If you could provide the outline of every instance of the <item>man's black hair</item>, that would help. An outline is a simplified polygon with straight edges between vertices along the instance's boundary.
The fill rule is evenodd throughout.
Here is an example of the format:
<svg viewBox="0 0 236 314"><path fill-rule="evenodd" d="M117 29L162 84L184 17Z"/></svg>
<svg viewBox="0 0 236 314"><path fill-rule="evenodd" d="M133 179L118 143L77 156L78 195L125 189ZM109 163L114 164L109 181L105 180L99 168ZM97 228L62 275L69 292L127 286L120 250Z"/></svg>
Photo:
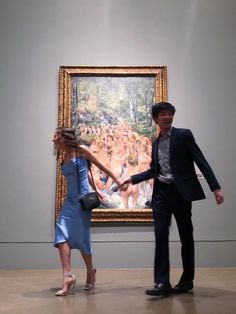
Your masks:
<svg viewBox="0 0 236 314"><path fill-rule="evenodd" d="M158 117L159 113L163 110L167 110L171 112L174 116L176 110L174 106L171 104L167 102L161 102L154 104L152 107L152 118L154 118Z"/></svg>

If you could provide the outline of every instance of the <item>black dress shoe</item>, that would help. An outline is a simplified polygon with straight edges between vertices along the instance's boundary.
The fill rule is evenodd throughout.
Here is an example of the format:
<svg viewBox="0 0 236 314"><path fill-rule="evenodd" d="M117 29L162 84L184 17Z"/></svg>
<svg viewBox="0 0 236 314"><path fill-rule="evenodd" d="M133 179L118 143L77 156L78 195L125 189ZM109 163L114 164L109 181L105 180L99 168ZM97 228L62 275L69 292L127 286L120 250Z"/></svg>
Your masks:
<svg viewBox="0 0 236 314"><path fill-rule="evenodd" d="M157 284L153 289L149 289L144 292L148 295L152 296L156 296L167 295L171 293L171 287L170 283L161 283Z"/></svg>
<svg viewBox="0 0 236 314"><path fill-rule="evenodd" d="M185 281L187 282L182 282L178 283L175 287L172 288L172 292L177 294L184 293L185 293L193 289L194 285L193 287L193 281Z"/></svg>

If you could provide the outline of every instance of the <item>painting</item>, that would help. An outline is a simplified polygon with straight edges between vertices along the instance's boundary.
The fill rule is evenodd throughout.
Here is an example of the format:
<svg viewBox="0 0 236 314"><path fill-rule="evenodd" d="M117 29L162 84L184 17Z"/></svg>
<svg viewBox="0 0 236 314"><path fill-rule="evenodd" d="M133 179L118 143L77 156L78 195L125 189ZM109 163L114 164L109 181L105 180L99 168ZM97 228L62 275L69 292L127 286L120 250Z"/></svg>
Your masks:
<svg viewBox="0 0 236 314"><path fill-rule="evenodd" d="M76 129L76 134L101 162L112 170L114 174L122 180L131 175L144 171L149 168L152 143L158 132L157 127L152 121L151 112L153 104L160 101L167 101L167 66L109 66L105 67L79 66L61 66L59 72L59 92L58 127L72 127ZM103 196L100 207L93 210L92 223L148 223L153 221L150 207L150 203L153 185L153 180L146 181L136 185L129 185L127 191L119 191L114 181L92 164L92 173L97 188ZM66 195L66 183L60 171L62 156L59 156L57 163L56 186L56 206L55 215L57 219L60 208Z"/></svg>

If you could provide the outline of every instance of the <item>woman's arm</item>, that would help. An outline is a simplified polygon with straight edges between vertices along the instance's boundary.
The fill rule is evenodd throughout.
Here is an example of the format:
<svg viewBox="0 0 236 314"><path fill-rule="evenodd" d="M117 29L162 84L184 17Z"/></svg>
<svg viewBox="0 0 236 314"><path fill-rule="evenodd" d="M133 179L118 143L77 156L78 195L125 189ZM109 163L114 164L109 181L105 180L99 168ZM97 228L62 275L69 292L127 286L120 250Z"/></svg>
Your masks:
<svg viewBox="0 0 236 314"><path fill-rule="evenodd" d="M109 176L114 179L114 180L120 188L121 182L120 178L117 178L110 169L103 165L96 157L87 147L80 145L78 149L79 154L91 162L96 166L102 171L106 173Z"/></svg>

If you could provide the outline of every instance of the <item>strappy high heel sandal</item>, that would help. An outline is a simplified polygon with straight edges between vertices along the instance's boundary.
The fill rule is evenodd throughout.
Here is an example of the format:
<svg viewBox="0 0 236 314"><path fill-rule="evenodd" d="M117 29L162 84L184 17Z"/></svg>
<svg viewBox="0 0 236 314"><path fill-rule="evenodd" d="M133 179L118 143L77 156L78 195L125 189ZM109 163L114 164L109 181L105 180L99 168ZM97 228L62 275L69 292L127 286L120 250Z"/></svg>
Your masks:
<svg viewBox="0 0 236 314"><path fill-rule="evenodd" d="M75 294L76 280L75 275L70 272L67 273L64 273L64 278L69 278L68 281L67 286L65 291L62 287L62 289L56 292L55 293L56 296L67 296L69 294L73 294L73 295Z"/></svg>
<svg viewBox="0 0 236 314"><path fill-rule="evenodd" d="M92 279L91 283L86 282L85 287L84 285L84 290L90 290L95 286L96 278L96 274L97 270L94 268L92 269L87 271L87 273L91 274L92 275Z"/></svg>

